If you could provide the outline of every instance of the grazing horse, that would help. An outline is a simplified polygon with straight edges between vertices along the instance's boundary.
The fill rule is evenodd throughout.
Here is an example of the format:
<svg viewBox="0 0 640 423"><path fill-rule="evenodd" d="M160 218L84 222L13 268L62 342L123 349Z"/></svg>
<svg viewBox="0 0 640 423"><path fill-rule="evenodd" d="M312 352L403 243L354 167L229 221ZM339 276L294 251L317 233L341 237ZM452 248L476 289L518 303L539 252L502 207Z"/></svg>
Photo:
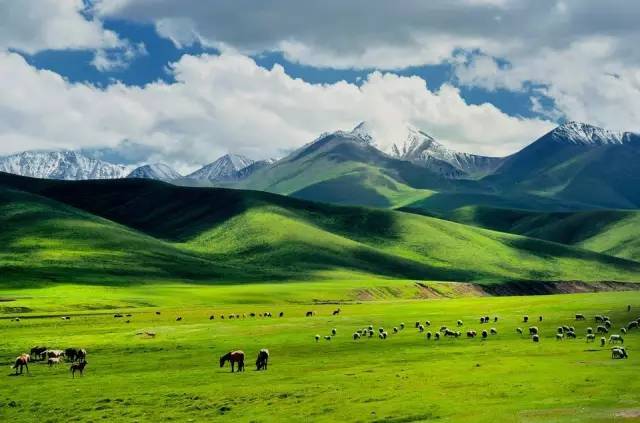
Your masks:
<svg viewBox="0 0 640 423"><path fill-rule="evenodd" d="M310 317L313 316L314 312L312 311L307 311L306 313L306 317Z"/></svg>
<svg viewBox="0 0 640 423"><path fill-rule="evenodd" d="M234 364L238 362L238 372L244 371L244 365L245 353L241 350L230 352L220 357L220 367L223 368L226 361L230 361L231 367L231 372L234 372Z"/></svg>
<svg viewBox="0 0 640 423"><path fill-rule="evenodd" d="M86 361L87 351L84 349L78 349L75 356L76 360L81 361Z"/></svg>
<svg viewBox="0 0 640 423"><path fill-rule="evenodd" d="M338 309L334 310L332 314L333 315L335 316L336 315L340 314L341 311L339 307Z"/></svg>
<svg viewBox="0 0 640 423"><path fill-rule="evenodd" d="M261 349L258 354L256 362L257 371L262 370L262 369L267 370L267 367L269 355L269 350L267 349Z"/></svg>
<svg viewBox="0 0 640 423"><path fill-rule="evenodd" d="M76 361L76 358L78 354L78 350L75 348L69 348L65 349L65 354L68 360L72 362Z"/></svg>
<svg viewBox="0 0 640 423"><path fill-rule="evenodd" d="M22 354L16 358L14 366L12 368L16 369L16 376L18 373L18 367L21 375L24 367L26 368L27 373L29 373L28 364L30 360L30 355L25 353L26 354Z"/></svg>
<svg viewBox="0 0 640 423"><path fill-rule="evenodd" d="M31 356L38 360L44 360L45 358L45 352L47 351L47 347L41 346L43 347L37 346L32 348L31 347L30 354Z"/></svg>
<svg viewBox="0 0 640 423"><path fill-rule="evenodd" d="M72 373L72 377L75 378L75 371L79 371L81 376L83 376L83 371L86 365L88 364L87 361L82 361L77 363L73 363L70 368L70 370Z"/></svg>

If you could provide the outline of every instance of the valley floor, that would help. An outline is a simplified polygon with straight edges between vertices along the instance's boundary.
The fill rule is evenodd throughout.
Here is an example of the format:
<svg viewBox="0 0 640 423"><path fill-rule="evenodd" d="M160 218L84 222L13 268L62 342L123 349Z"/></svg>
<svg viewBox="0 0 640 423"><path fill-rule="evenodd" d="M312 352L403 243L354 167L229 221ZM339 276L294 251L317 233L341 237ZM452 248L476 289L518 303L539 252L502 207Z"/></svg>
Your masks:
<svg viewBox="0 0 640 423"><path fill-rule="evenodd" d="M520 297L483 297L416 299L410 284L398 284L397 289L374 285L368 290L346 290L337 284L305 284L284 284L224 287L149 285L125 288L97 287L68 285L26 290L0 288L0 357L6 368L0 384L0 420L17 422L46 421L408 421L607 421L640 418L640 358L640 333L633 329L625 338L629 359L611 360L610 346L584 342L586 327L595 325L594 314L610 315L616 332L630 320L640 317L640 291ZM29 375L13 376L9 366L15 356L39 344L53 348L82 347L88 350L86 375L72 379L67 364L50 368L42 363L32 363ZM427 340L413 325L428 319L432 325L425 329L434 333L443 325L456 329L458 318L465 322L460 331L496 328L498 333L487 338ZM247 370L239 375L219 366L218 357L231 350L242 349L248 354ZM371 325L387 329L390 338L352 340L353 331ZM253 364L259 348L270 349L269 370L256 372ZM532 325L539 326L542 340L538 344L516 333L516 328ZM555 341L558 325L575 326L579 339ZM479 316L498 316L498 322L480 325ZM248 315L270 311L273 318L252 317ZM338 333L329 341L323 339L334 327ZM587 321L574 321L575 313L584 313ZM132 314L131 318L113 318L114 313ZM248 317L228 320L229 313ZM531 316L532 323L522 323L524 314ZM406 329L392 333L403 322ZM443 285L442 294L454 291ZM156 337L138 334L152 331ZM316 316L304 317L312 309ZM342 304L326 303L342 299ZM21 315L19 323L11 318ZM340 315L331 315L339 307Z"/></svg>

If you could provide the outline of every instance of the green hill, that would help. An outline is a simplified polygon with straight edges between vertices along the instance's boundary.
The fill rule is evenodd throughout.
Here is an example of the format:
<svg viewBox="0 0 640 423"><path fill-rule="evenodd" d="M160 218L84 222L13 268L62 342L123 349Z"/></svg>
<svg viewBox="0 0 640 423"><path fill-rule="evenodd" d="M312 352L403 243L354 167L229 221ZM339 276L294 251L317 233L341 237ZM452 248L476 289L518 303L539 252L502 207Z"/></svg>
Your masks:
<svg viewBox="0 0 640 423"><path fill-rule="evenodd" d="M571 245L614 256L640 261L640 212L636 211L602 210L575 212L546 213L523 210L485 207L463 207L443 216L448 219L465 224L547 240L564 244Z"/></svg>
<svg viewBox="0 0 640 423"><path fill-rule="evenodd" d="M72 182L38 180L0 174L0 186L4 186L0 210L0 225L12 228L3 234L2 268L12 270L13 278L38 279L45 271L50 279L62 281L68 278L89 283L124 283L145 278L155 280L189 280L213 282L236 282L262 280L297 280L366 277L483 282L487 283L514 280L639 280L640 264L543 241L485 230L433 218L392 211L320 204L267 193L224 189L179 187L155 181L131 180ZM52 260L41 261L42 255Z"/></svg>

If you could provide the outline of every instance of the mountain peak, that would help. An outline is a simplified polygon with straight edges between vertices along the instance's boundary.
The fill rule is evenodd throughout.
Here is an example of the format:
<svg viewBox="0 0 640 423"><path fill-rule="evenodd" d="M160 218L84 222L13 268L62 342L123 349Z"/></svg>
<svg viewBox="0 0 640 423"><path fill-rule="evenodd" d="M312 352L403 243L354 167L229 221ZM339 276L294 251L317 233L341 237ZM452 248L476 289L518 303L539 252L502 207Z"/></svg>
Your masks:
<svg viewBox="0 0 640 423"><path fill-rule="evenodd" d="M132 171L127 177L130 178L134 178L151 179L167 181L178 179L182 177L179 173L169 166L163 163L155 163L141 166Z"/></svg>
<svg viewBox="0 0 640 423"><path fill-rule="evenodd" d="M242 155L229 153L222 156L213 162L187 176L193 179L215 181L223 181L232 180L239 171L246 168L254 163L254 160L248 158Z"/></svg>
<svg viewBox="0 0 640 423"><path fill-rule="evenodd" d="M557 127L549 133L553 141L573 144L578 145L598 145L621 144L624 142L624 133L605 129L581 122L569 121Z"/></svg>

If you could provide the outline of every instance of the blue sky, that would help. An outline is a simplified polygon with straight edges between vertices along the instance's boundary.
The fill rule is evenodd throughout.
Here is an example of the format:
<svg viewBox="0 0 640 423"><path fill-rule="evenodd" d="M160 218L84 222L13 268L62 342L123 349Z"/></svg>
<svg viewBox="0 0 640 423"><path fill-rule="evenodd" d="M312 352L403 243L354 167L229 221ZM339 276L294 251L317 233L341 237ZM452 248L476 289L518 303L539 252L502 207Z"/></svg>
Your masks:
<svg viewBox="0 0 640 423"><path fill-rule="evenodd" d="M399 3L377 0L328 0L324 2L237 0L33 0L22 2L0 0L0 127L0 155L31 149L83 149L115 160L137 162L164 161L182 170L195 168L231 151L255 158L279 157L328 131L349 129L366 120L379 147L385 151L406 138L411 125L427 132L451 149L495 156L511 154L566 120L577 120L612 129L640 131L640 57L636 46L639 35L640 3L629 0L535 0L409 0Z"/></svg>

